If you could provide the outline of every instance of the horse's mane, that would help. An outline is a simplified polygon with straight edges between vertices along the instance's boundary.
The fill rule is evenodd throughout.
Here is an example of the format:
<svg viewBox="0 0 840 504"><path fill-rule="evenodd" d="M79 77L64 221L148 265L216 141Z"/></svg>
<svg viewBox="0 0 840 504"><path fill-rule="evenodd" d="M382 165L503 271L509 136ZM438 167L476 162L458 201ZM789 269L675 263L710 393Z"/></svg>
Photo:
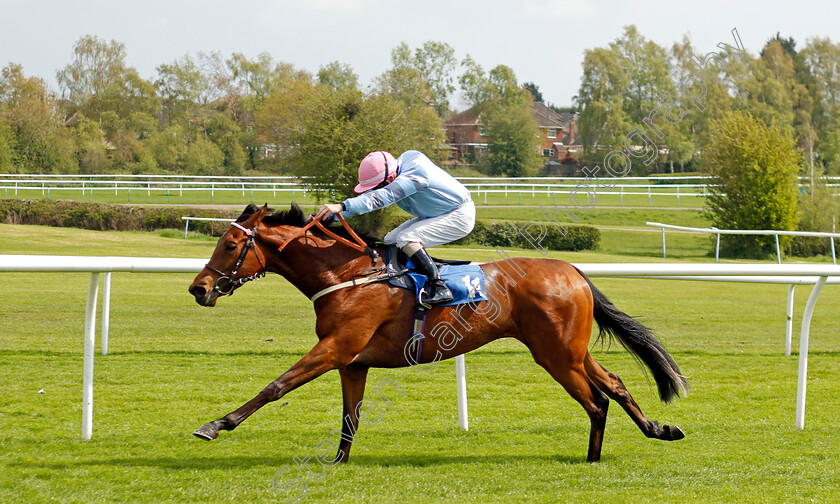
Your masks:
<svg viewBox="0 0 840 504"><path fill-rule="evenodd" d="M261 222L269 226L286 225L298 227L302 227L306 224L307 220L302 209L296 203L292 203L290 209L277 212L270 208ZM236 219L236 222L243 222L260 209L258 205L250 204L243 211L241 215ZM353 241L353 239L344 227L339 224L341 223L328 226L331 231L344 238ZM383 241L379 237L357 232L360 238L369 245ZM310 230L317 233L322 236L327 237L320 229L313 227Z"/></svg>

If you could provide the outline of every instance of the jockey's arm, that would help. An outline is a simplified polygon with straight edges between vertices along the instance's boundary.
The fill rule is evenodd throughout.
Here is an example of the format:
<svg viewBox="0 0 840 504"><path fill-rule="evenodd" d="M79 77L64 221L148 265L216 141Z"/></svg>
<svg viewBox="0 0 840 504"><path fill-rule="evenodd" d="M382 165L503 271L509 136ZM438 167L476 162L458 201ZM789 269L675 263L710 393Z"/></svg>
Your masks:
<svg viewBox="0 0 840 504"><path fill-rule="evenodd" d="M355 197L346 199L342 202L345 208L342 212L342 216L349 217L374 211L388 206L428 187L429 183L426 179L418 177L406 176L398 176L395 180L385 187L367 192Z"/></svg>

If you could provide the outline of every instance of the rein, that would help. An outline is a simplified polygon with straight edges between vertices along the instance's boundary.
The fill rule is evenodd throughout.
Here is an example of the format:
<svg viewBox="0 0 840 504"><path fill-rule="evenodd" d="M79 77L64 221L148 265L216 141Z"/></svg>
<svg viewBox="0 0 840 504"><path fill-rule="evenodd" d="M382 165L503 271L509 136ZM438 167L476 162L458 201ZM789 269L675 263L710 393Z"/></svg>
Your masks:
<svg viewBox="0 0 840 504"><path fill-rule="evenodd" d="M235 288L249 282L264 277L269 266L276 260L280 253L289 243L303 235L314 225L319 227L325 234L342 243L371 257L371 267L374 267L379 256L377 252L366 244L354 231L340 214L336 214L342 225L356 242L354 243L336 234L323 225L322 220L312 220L290 236L279 246L271 260L264 265L258 253L255 245L256 229L248 229L236 222L231 222L231 225L243 231L249 237L230 274L225 273L207 263L204 267L221 276L216 280L213 290L222 295L232 295ZM259 270L252 275L233 280L251 248L254 248L254 253L260 266ZM376 272L385 269L382 268L364 271Z"/></svg>

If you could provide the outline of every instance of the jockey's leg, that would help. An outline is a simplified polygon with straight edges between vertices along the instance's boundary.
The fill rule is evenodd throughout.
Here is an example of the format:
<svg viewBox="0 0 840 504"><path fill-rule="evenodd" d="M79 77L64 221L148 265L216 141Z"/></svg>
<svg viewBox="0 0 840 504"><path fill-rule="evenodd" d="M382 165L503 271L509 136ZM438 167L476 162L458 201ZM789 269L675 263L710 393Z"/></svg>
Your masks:
<svg viewBox="0 0 840 504"><path fill-rule="evenodd" d="M437 304L453 301L453 294L442 279L435 263L420 243L414 242L410 242L401 249L412 259L417 268L417 271L425 275L428 279L427 285L428 289L427 297L423 298L422 301L429 304Z"/></svg>

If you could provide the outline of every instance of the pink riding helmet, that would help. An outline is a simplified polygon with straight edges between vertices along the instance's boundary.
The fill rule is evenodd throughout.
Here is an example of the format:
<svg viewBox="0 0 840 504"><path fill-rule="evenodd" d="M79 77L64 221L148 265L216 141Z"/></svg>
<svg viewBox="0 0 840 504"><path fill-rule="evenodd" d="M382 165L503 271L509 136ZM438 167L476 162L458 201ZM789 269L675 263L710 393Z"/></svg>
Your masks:
<svg viewBox="0 0 840 504"><path fill-rule="evenodd" d="M354 189L356 193L362 193L374 188L381 183L387 180L388 176L396 172L397 168L397 161L391 154L385 151L375 151L369 153L361 162L358 173L359 183Z"/></svg>

